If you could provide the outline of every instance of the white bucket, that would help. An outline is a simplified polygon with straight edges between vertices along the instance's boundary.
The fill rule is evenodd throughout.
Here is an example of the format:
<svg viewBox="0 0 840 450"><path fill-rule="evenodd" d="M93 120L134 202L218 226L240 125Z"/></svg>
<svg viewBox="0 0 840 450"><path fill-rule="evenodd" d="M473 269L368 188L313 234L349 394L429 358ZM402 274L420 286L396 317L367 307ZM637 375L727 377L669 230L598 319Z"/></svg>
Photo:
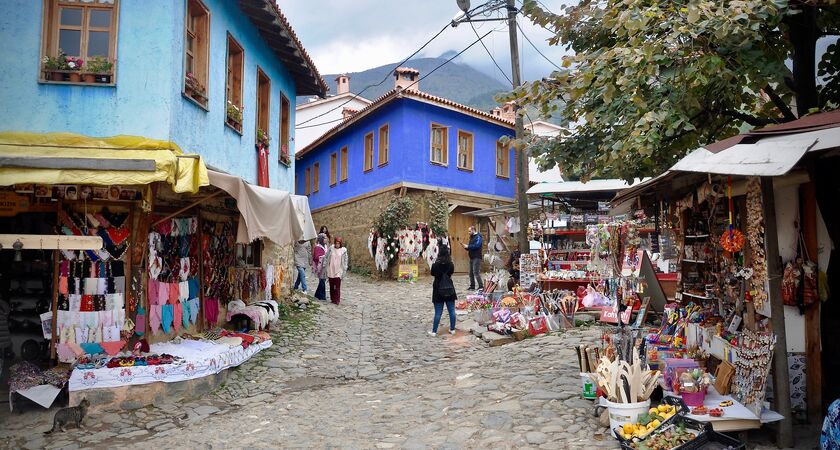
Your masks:
<svg viewBox="0 0 840 450"><path fill-rule="evenodd" d="M609 414L610 424L610 428L615 434L615 429L622 426L626 423L636 423L640 414L648 413L650 406L650 399L643 402L631 403L614 403L607 400L606 402Z"/></svg>

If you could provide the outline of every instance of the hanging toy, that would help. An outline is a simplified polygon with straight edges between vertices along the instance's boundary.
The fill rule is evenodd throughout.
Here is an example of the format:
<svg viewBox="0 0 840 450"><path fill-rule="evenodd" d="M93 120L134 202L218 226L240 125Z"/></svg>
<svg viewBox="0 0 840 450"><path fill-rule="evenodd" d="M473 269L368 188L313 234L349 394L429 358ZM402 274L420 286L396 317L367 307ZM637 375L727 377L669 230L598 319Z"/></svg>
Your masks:
<svg viewBox="0 0 840 450"><path fill-rule="evenodd" d="M727 231L723 233L720 239L721 248L729 252L734 253L742 250L745 243L745 238L742 232L734 228L734 223L733 218L734 212L732 194L732 182L731 177L729 177L727 186L728 208L728 218L729 222Z"/></svg>

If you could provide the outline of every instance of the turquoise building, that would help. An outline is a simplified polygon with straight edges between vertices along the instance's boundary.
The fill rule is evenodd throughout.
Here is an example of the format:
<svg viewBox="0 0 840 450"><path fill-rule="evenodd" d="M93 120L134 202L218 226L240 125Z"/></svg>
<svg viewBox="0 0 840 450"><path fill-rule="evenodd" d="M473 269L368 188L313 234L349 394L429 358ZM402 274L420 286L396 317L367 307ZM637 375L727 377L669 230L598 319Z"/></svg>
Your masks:
<svg viewBox="0 0 840 450"><path fill-rule="evenodd" d="M185 152L200 154L208 166L236 175L250 182L292 192L294 185L294 104L296 95L326 95L327 87L285 17L272 0L36 0L3 0L0 21L0 57L5 62L0 70L0 131L44 133L68 132L95 137L130 135L176 142ZM264 141L263 164L259 167L259 137ZM259 168L268 177L258 178Z"/></svg>

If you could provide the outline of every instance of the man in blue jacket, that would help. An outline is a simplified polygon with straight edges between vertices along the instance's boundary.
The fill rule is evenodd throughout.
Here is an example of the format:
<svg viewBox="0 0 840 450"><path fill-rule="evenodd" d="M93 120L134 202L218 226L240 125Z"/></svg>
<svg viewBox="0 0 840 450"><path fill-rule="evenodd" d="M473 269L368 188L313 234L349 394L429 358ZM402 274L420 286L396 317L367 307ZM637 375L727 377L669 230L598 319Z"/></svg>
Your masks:
<svg viewBox="0 0 840 450"><path fill-rule="evenodd" d="M469 243L462 246L468 251L469 259L470 259L469 268L470 283L469 290L482 289L483 287L483 281L480 274L481 268L483 238L474 226L470 226L469 229L470 238Z"/></svg>

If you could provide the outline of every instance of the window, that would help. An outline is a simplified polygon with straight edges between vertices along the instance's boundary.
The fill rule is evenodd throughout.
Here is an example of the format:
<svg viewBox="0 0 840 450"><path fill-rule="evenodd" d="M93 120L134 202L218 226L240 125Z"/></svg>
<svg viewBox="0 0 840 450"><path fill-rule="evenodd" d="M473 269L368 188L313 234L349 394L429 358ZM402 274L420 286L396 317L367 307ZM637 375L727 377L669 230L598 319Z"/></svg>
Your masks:
<svg viewBox="0 0 840 450"><path fill-rule="evenodd" d="M290 164L290 157L289 153L290 141L290 101L285 95L281 94L280 103L281 101L280 122L280 150L279 154L280 162L286 164Z"/></svg>
<svg viewBox="0 0 840 450"><path fill-rule="evenodd" d="M389 126L390 125L386 124L379 128L379 153L378 164L381 166L387 164L389 160Z"/></svg>
<svg viewBox="0 0 840 450"><path fill-rule="evenodd" d="M236 255L239 266L252 267L261 267L262 240L255 240L254 242L247 244L236 244Z"/></svg>
<svg viewBox="0 0 840 450"><path fill-rule="evenodd" d="M208 68L209 52L209 11L200 0L187 0L187 12L185 20L185 74L184 93L203 106L207 105Z"/></svg>
<svg viewBox="0 0 840 450"><path fill-rule="evenodd" d="M340 154L340 181L347 181L348 177L348 149L346 146L341 149Z"/></svg>
<svg viewBox="0 0 840 450"><path fill-rule="evenodd" d="M243 109L242 94L242 82L244 63L244 51L239 43L228 32L227 37L227 57L226 90L226 123L240 133L242 132Z"/></svg>
<svg viewBox="0 0 840 450"><path fill-rule="evenodd" d="M330 186L335 186L337 182L337 166L338 162L337 157L337 153L332 153L330 159Z"/></svg>
<svg viewBox="0 0 840 450"><path fill-rule="evenodd" d="M269 124L270 90L270 80L258 66L257 71L257 127L256 134L258 142L268 146L270 139L268 131Z"/></svg>
<svg viewBox="0 0 840 450"><path fill-rule="evenodd" d="M473 135L474 134L458 130L458 143L457 168L464 170L473 170Z"/></svg>
<svg viewBox="0 0 840 450"><path fill-rule="evenodd" d="M365 172L369 171L373 169L374 154L374 136L372 132L366 135L364 139L364 170Z"/></svg>
<svg viewBox="0 0 840 450"><path fill-rule="evenodd" d="M320 163L315 163L313 169L313 183L312 192L316 194L319 190L319 169Z"/></svg>
<svg viewBox="0 0 840 450"><path fill-rule="evenodd" d="M44 68L41 80L82 82L84 73L84 83L112 83L113 69L116 53L116 29L119 0L90 0L83 2L73 1L47 0L42 31L42 49ZM84 64L81 68L69 66L77 58L83 60Z"/></svg>
<svg viewBox="0 0 840 450"><path fill-rule="evenodd" d="M304 195L309 195L310 193L310 168L306 168L305 170L304 191Z"/></svg>
<svg viewBox="0 0 840 450"><path fill-rule="evenodd" d="M430 161L435 164L448 165L448 131L447 127L433 123L431 126L431 152Z"/></svg>
<svg viewBox="0 0 840 450"><path fill-rule="evenodd" d="M509 154L509 145L504 145L501 141L497 141L496 146L496 176L503 178L510 178L510 172L509 165L510 161Z"/></svg>

